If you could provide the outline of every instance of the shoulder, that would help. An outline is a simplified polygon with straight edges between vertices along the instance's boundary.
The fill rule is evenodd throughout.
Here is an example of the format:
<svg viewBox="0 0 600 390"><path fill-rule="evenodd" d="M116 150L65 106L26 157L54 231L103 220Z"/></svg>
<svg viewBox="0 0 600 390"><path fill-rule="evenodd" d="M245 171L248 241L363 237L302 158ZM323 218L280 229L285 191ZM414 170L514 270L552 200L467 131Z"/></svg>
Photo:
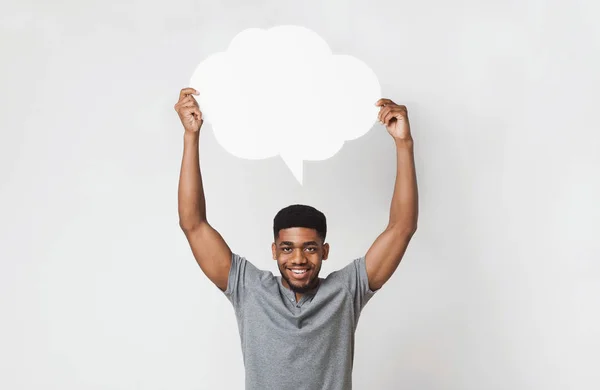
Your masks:
<svg viewBox="0 0 600 390"><path fill-rule="evenodd" d="M363 256L352 260L341 268L330 273L327 278L335 281L338 280L346 280L344 279L360 276L362 267L366 269L365 257Z"/></svg>
<svg viewBox="0 0 600 390"><path fill-rule="evenodd" d="M327 276L325 280L329 283L339 284L349 288L349 284L361 277L361 268L365 267L365 260L364 256L352 260L341 268L332 272Z"/></svg>
<svg viewBox="0 0 600 390"><path fill-rule="evenodd" d="M261 269L248 259L236 253L232 253L232 260L231 275L236 275L244 280L248 285L248 287L253 287L264 282L269 282L276 278L271 271Z"/></svg>

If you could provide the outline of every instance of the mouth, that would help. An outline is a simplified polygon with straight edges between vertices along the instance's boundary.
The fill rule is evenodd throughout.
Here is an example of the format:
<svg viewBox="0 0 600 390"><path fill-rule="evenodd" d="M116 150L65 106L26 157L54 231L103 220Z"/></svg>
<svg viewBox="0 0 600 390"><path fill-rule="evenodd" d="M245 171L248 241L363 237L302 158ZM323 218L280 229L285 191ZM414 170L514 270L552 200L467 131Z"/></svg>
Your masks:
<svg viewBox="0 0 600 390"><path fill-rule="evenodd" d="M294 280L302 281L308 279L308 278L310 271L307 269L301 269L297 268L299 269L288 269L288 272Z"/></svg>

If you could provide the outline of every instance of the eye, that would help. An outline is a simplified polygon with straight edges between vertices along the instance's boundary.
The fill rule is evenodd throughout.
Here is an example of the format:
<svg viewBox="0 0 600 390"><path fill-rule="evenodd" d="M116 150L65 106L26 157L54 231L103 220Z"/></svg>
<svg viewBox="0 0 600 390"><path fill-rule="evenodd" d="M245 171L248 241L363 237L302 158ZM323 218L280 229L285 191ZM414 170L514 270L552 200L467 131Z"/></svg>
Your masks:
<svg viewBox="0 0 600 390"><path fill-rule="evenodd" d="M292 249L288 247L284 247L283 249L282 247L282 252L286 253L290 250Z"/></svg>
<svg viewBox="0 0 600 390"><path fill-rule="evenodd" d="M310 252L313 252L317 250L317 248L313 247L307 247L309 248L305 248Z"/></svg>

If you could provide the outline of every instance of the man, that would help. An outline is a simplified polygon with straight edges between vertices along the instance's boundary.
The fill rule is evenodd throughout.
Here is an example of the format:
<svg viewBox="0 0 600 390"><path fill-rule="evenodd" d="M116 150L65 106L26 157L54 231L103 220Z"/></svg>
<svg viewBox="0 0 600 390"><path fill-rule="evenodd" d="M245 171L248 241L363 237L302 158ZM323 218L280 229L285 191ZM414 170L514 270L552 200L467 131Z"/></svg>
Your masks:
<svg viewBox="0 0 600 390"><path fill-rule="evenodd" d="M246 390L348 390L352 388L352 372L354 352L354 335L361 310L369 300L390 278L398 266L417 227L418 200L412 138L406 107L382 98L375 104L381 108L378 117L396 143L397 172L388 225L375 241L366 254L323 279L318 277L322 262L328 258L329 244L325 243L326 233L326 218L321 212L310 206L292 205L279 211L274 219L273 259L277 261L281 277L256 268L251 262L232 252L222 237L207 221L203 186L199 162L199 142L202 114L194 96L199 93L191 88L182 89L176 108L184 128L184 148L178 193L180 226L185 234L197 263L210 280L223 291L234 307L238 324L246 373Z"/></svg>

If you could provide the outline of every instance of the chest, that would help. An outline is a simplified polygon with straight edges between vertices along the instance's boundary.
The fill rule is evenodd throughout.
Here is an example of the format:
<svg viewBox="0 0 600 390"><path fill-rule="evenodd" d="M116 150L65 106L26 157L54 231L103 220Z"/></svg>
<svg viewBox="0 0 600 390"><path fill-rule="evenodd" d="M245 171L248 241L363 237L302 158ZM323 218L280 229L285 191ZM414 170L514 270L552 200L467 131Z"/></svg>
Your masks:
<svg viewBox="0 0 600 390"><path fill-rule="evenodd" d="M247 296L247 301L240 319L240 325L255 336L263 333L271 337L297 335L303 337L309 334L315 334L328 333L336 330L349 328L353 326L354 318L353 305L348 294L341 290L321 289L315 295L310 297L304 296L297 302L293 294L286 294L282 291L260 292L253 292Z"/></svg>

